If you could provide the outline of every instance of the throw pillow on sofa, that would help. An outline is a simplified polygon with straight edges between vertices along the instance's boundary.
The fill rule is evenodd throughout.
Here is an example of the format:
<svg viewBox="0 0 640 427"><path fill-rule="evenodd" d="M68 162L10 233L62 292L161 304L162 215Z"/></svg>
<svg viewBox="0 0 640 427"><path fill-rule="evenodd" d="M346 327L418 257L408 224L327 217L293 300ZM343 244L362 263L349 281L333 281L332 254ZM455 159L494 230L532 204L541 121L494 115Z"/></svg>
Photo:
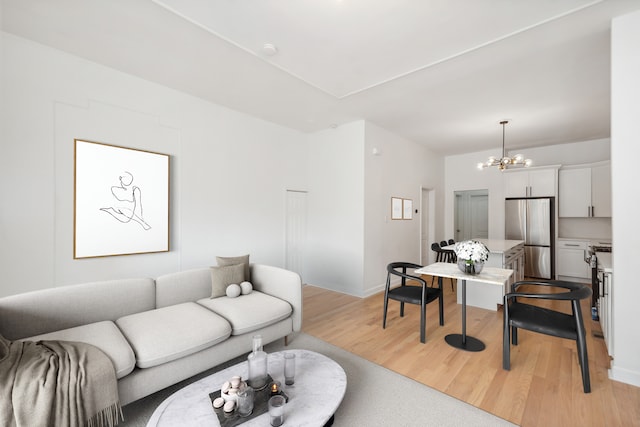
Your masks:
<svg viewBox="0 0 640 427"><path fill-rule="evenodd" d="M216 256L217 266L227 266L241 264L244 266L244 280L250 281L251 279L250 267L249 254L246 255L233 257L226 257ZM234 282L239 283L242 281Z"/></svg>
<svg viewBox="0 0 640 427"><path fill-rule="evenodd" d="M244 280L245 269L243 264L237 264L235 265L210 267L211 272L212 288L211 298L216 298L225 296L227 287L231 284L237 284L243 282Z"/></svg>

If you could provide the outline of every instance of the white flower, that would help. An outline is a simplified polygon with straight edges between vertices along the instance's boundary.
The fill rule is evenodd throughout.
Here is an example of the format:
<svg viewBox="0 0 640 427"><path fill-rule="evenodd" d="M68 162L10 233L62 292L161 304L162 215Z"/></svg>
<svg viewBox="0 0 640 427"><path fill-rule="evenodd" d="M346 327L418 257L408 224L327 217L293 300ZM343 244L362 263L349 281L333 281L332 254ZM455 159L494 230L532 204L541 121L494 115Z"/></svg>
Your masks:
<svg viewBox="0 0 640 427"><path fill-rule="evenodd" d="M487 262L489 255L489 251L487 247L482 243L478 241L474 240L467 240L469 241L460 242L456 244L455 251L456 255L459 260L463 260L469 263L474 262Z"/></svg>

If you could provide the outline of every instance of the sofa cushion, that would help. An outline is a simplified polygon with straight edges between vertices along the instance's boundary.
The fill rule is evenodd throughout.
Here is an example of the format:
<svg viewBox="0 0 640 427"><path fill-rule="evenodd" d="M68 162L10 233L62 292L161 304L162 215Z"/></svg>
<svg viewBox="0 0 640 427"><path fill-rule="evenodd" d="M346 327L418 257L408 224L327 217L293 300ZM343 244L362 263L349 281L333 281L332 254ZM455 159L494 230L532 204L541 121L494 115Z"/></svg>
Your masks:
<svg viewBox="0 0 640 427"><path fill-rule="evenodd" d="M26 338L25 340L35 341L46 340L52 340L81 342L90 344L102 350L111 360L114 366L117 378L121 378L133 371L136 362L133 351L125 338L115 324L111 321L103 321L94 323Z"/></svg>
<svg viewBox="0 0 640 427"><path fill-rule="evenodd" d="M249 260L250 256L248 253L247 255L231 257L225 257L217 256L216 261L218 266L227 266L241 264L244 266L244 280L250 281L251 279L250 261Z"/></svg>
<svg viewBox="0 0 640 427"><path fill-rule="evenodd" d="M221 297L225 295L227 286L231 284L238 284L244 281L245 273L244 264L235 264L237 265L219 266L211 267L211 275L212 287L211 298Z"/></svg>
<svg viewBox="0 0 640 427"><path fill-rule="evenodd" d="M162 364L197 352L224 340L230 336L231 327L227 321L218 315L193 302L188 302L122 317L115 322L134 350L137 367L146 368Z"/></svg>
<svg viewBox="0 0 640 427"><path fill-rule="evenodd" d="M239 335L253 331L275 323L290 316L292 312L292 308L290 304L285 301L258 291L254 291L247 295L242 295L236 298L223 297L212 299L204 299L198 300L198 303L210 310L222 316L231 324L232 330L231 335Z"/></svg>

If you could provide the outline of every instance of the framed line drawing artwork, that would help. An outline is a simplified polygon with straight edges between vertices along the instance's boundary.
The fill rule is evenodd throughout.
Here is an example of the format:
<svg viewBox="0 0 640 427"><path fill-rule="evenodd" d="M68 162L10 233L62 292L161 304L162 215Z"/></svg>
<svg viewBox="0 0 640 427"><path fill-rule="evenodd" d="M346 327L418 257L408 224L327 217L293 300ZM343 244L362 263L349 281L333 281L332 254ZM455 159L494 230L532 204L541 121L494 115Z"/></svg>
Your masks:
<svg viewBox="0 0 640 427"><path fill-rule="evenodd" d="M412 218L412 213L413 209L412 204L412 199L403 199L402 202L403 207L403 211L402 218L406 220L411 220Z"/></svg>
<svg viewBox="0 0 640 427"><path fill-rule="evenodd" d="M391 200L391 219L394 220L398 220L402 219L402 199L400 198L392 197Z"/></svg>
<svg viewBox="0 0 640 427"><path fill-rule="evenodd" d="M161 252L169 252L169 155L77 139L74 143L74 259Z"/></svg>

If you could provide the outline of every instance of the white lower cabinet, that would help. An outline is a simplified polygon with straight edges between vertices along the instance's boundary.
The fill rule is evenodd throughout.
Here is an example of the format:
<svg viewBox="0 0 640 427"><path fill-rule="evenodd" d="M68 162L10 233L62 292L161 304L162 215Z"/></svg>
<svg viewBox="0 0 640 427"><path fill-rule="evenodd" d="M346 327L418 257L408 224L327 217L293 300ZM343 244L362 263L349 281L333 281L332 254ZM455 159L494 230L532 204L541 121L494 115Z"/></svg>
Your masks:
<svg viewBox="0 0 640 427"><path fill-rule="evenodd" d="M559 279L572 281L583 282L591 280L591 269L588 263L585 262L586 253L589 245L586 241L562 239L559 239L556 248L557 252L556 273Z"/></svg>
<svg viewBox="0 0 640 427"><path fill-rule="evenodd" d="M504 253L503 268L513 270L514 272L510 279L508 284L507 291L509 291L512 283L519 281L524 280L524 262L525 258L524 251L524 245L519 245L511 249L508 253Z"/></svg>
<svg viewBox="0 0 640 427"><path fill-rule="evenodd" d="M524 280L524 244L523 243L511 247L503 251L491 251L491 247L489 244L490 256L484 267L494 267L514 270L513 274L505 286L476 282L471 279L467 281L467 305L486 309L496 311L499 306L503 305L505 293L510 291L512 282ZM459 291L457 297L457 302L461 305L461 294Z"/></svg>

